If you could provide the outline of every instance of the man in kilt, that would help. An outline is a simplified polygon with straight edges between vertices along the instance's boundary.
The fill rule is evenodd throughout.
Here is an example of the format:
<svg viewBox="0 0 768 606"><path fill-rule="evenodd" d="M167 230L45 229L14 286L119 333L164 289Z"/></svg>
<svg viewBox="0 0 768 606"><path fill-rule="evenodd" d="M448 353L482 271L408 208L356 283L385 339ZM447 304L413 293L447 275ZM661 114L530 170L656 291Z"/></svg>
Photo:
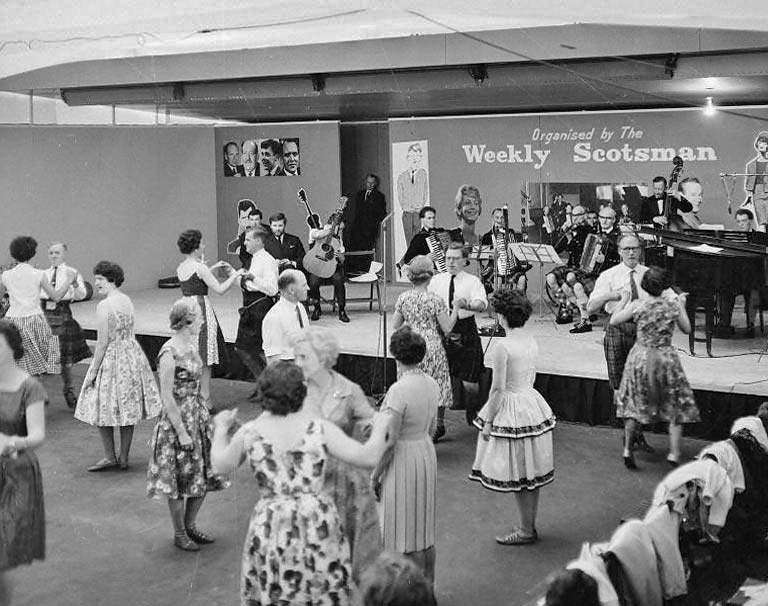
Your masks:
<svg viewBox="0 0 768 606"><path fill-rule="evenodd" d="M486 310L488 301L484 286L479 278L465 271L469 263L469 248L458 242L452 242L445 254L447 272L435 274L430 283L428 289L442 298L450 312L454 306L459 309L457 321L451 333L446 336L445 347L454 389L454 401L460 401L461 386L466 396L466 416L469 423L473 420L479 407L479 383L485 368L482 346L475 319L475 315ZM439 440L445 434L444 417L445 408L441 407L438 411L438 420L434 441Z"/></svg>
<svg viewBox="0 0 768 606"><path fill-rule="evenodd" d="M597 279L587 305L588 313L593 314L604 308L609 315L615 311L624 293L629 292L630 301L646 297L647 293L640 288L640 281L648 268L639 262L642 250L639 238L631 233L619 238L619 252L621 263L602 272ZM607 323L603 342L610 386L615 394L620 385L627 357L636 339L636 324L632 321L614 325ZM642 432L637 433L634 445L648 452L654 451L646 442Z"/></svg>
<svg viewBox="0 0 768 606"><path fill-rule="evenodd" d="M41 291L41 302L44 313L52 332L58 339L60 347L61 373L65 400L69 408L74 409L77 403L77 398L72 385L72 365L93 355L87 344L81 327L71 314L70 303L87 298L87 292L84 280L80 272L66 265L67 244L60 242L51 244L48 250L48 255L51 265L45 272L52 287L56 289L58 280L64 280L70 272L75 272L77 276L59 302L51 300L45 292Z"/></svg>

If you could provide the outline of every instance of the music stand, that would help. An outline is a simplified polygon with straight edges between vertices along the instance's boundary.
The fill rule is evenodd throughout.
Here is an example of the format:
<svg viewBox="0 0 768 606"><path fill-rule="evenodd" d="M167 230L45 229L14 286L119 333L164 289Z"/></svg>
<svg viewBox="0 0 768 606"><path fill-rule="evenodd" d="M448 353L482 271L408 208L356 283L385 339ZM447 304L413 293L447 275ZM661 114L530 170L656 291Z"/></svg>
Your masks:
<svg viewBox="0 0 768 606"><path fill-rule="evenodd" d="M562 261L553 246L545 244L515 243L511 243L510 247L512 254L532 264L537 263L539 268L539 315L543 315L542 305L544 296L543 292L545 280L544 267L545 263L560 265Z"/></svg>

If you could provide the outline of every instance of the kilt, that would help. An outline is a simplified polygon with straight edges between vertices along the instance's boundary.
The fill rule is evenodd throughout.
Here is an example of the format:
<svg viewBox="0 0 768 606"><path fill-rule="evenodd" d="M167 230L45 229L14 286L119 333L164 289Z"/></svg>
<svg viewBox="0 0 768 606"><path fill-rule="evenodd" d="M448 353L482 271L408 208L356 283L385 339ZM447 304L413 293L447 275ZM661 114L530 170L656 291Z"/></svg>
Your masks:
<svg viewBox="0 0 768 606"><path fill-rule="evenodd" d="M262 332L262 325L264 317L274 304L274 299L259 292L254 293L248 293L257 296L251 296L244 301L244 306L239 309L240 317L235 344L236 348L244 350L248 352L258 352L262 350L263 341Z"/></svg>
<svg viewBox="0 0 768 606"><path fill-rule="evenodd" d="M636 334L637 328L635 322L627 322L616 325L607 325L605 331L603 343L609 378L609 382L611 389L615 391L619 389L625 365L628 355L636 340Z"/></svg>
<svg viewBox="0 0 768 606"><path fill-rule="evenodd" d="M46 309L46 300L42 301L44 313L52 332L59 340L61 364L70 365L91 357L92 354L87 344L82 330L78 322L73 318L70 307L70 301L59 301L54 310Z"/></svg>
<svg viewBox="0 0 768 606"><path fill-rule="evenodd" d="M567 266L556 266L550 273L555 276L558 286L562 286L566 281L566 277L568 273L574 273L576 279L584 288L585 292L589 295L593 291L596 280L595 275L588 274L580 269Z"/></svg>
<svg viewBox="0 0 768 606"><path fill-rule="evenodd" d="M478 383L484 370L484 359L481 340L478 331L474 315L457 321L451 333L446 339L445 345L451 376L470 383Z"/></svg>

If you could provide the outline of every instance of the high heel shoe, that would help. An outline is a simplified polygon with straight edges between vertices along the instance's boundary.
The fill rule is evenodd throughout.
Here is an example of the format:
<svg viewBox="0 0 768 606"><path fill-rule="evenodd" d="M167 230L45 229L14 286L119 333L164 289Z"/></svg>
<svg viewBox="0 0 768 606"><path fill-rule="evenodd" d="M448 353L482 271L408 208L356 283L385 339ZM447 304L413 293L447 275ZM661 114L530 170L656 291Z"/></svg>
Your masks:
<svg viewBox="0 0 768 606"><path fill-rule="evenodd" d="M637 470L637 466L634 459L634 454L630 451L628 456L624 454L623 459L624 465L627 469L632 470Z"/></svg>
<svg viewBox="0 0 768 606"><path fill-rule="evenodd" d="M668 455L666 458L667 463L674 468L678 467L680 464L680 458L672 455Z"/></svg>
<svg viewBox="0 0 768 606"><path fill-rule="evenodd" d="M195 527L187 527L186 532L187 536L192 539L195 543L200 544L211 544L215 542L215 539L204 533L200 531Z"/></svg>

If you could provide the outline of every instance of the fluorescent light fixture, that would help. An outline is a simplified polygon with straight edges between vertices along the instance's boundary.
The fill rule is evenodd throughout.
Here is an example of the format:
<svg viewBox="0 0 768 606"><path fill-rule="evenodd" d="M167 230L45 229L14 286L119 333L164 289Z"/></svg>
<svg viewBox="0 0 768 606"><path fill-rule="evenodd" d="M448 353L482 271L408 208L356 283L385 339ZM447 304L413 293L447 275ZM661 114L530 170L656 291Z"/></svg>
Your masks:
<svg viewBox="0 0 768 606"><path fill-rule="evenodd" d="M705 115L710 116L714 115L717 112L716 107L713 102L713 98L709 95L706 99L706 104L703 110Z"/></svg>

